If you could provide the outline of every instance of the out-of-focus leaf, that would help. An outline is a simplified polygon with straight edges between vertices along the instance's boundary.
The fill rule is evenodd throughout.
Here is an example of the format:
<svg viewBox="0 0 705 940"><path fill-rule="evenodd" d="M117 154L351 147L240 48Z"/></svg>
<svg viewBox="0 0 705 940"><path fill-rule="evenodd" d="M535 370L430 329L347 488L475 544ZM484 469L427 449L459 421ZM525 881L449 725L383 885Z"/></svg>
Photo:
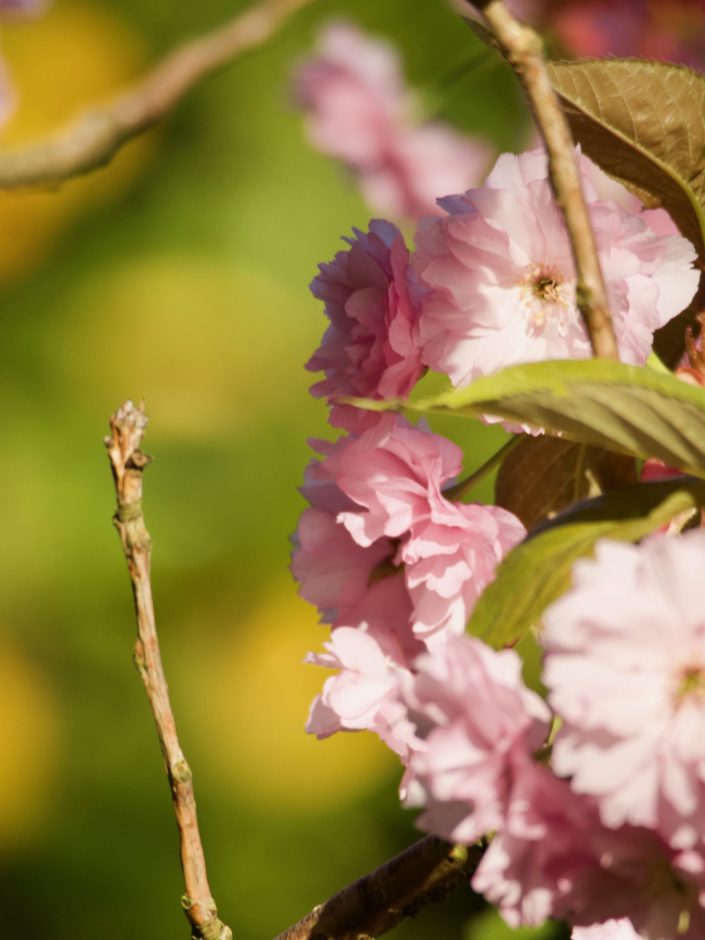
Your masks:
<svg viewBox="0 0 705 940"><path fill-rule="evenodd" d="M504 459L498 472L495 485L495 502L515 514L528 529L580 499L598 495L608 490L634 481L635 475L634 459L620 454L558 438L543 435L535 437L526 436Z"/></svg>
<svg viewBox="0 0 705 940"><path fill-rule="evenodd" d="M648 204L666 208L684 235L694 243L701 257L705 256L705 77L687 67L635 59L591 59L572 62L555 62L548 65L551 80L563 103L573 134L585 153L611 175L628 186Z"/></svg>
<svg viewBox="0 0 705 940"><path fill-rule="evenodd" d="M474 417L493 415L515 422L526 423L560 434L568 439L644 458L654 456L672 466L705 478L705 390L685 383L671 375L657 373L653 369L599 359L583 360L556 360L513 366L490 376L482 377L464 388L452 390L430 399L415 402L351 400L359 406L379 411L402 406L421 413L456 414Z"/></svg>
<svg viewBox="0 0 705 940"><path fill-rule="evenodd" d="M469 632L496 648L513 645L538 623L545 609L569 587L571 565L578 559L591 554L595 543L602 538L636 542L681 515L692 511L705 502L705 483L682 478L673 481L634 485L587 502L577 510L558 518L511 551L499 567L496 578L482 594L476 605L468 628Z"/></svg>

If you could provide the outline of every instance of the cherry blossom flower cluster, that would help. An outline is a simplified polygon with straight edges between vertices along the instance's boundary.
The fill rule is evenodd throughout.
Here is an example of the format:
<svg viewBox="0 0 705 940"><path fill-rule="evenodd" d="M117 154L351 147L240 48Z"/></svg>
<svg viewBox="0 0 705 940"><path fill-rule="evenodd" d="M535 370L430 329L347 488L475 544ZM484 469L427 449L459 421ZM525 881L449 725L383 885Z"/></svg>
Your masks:
<svg viewBox="0 0 705 940"><path fill-rule="evenodd" d="M539 0L511 0L510 4L519 16L543 28L551 30L563 47L574 55L586 57L629 56L680 63L702 71L705 66L705 7L701 0L554 0L550 4Z"/></svg>
<svg viewBox="0 0 705 940"><path fill-rule="evenodd" d="M373 221L367 232L355 231L348 248L322 267L311 289L323 303L331 325L308 367L327 376L313 387L313 394L333 400L347 395L383 398L405 397L427 367L447 375L457 387L509 364L555 358L589 357L590 341L575 302L575 272L568 235L551 193L544 151L501 155L482 186L438 200L444 215L422 218L417 227L415 252L410 253L399 230L391 222ZM693 246L679 234L663 211L643 211L633 196L618 203L599 198L594 182L605 175L582 156L583 184L607 287L621 356L627 363L644 363L651 350L654 332L683 310L694 296L699 279ZM333 421L341 424L341 414L351 409L333 404Z"/></svg>
<svg viewBox="0 0 705 940"><path fill-rule="evenodd" d="M309 654L309 661L332 670L310 711L307 730L323 738L339 731L373 731L398 755L405 770L400 791L405 805L420 808L419 827L450 841L469 844L486 837L490 842L471 883L514 925L535 925L554 917L572 924L575 940L693 940L705 936L705 619L700 614L698 582L705 567L705 532L657 535L639 546L602 542L593 560L575 566L572 588L546 612L543 633L545 699L523 683L521 659L514 650L495 650L464 632L478 598L495 577L498 564L527 535L521 522L504 508L459 500L462 453L455 443L395 413L367 411L348 399L405 399L429 368L460 386L512 363L590 355L588 339L575 303L575 274L568 236L551 194L543 152L501 156L482 186L437 200L443 214L426 216L418 224L414 251L391 222L376 220L347 240L347 247L319 269L311 290L322 303L330 325L307 367L324 375L310 390L328 403L337 441L318 441L301 490L308 503L295 536L292 567L303 597L316 606L331 632L322 652ZM608 201L597 196L597 169L581 157L584 189L608 289L620 354L629 363L645 363L655 331L687 307L698 287L694 250L662 213L645 212L635 200Z"/></svg>
<svg viewBox="0 0 705 940"><path fill-rule="evenodd" d="M293 78L296 102L306 115L306 130L311 144L323 153L342 161L358 184L366 201L374 210L396 217L415 217L437 210L435 199L439 194L461 190L478 181L492 159L492 149L482 140L461 134L444 122L423 122L419 116L422 110L416 97L406 86L395 49L387 43L368 37L352 24L344 21L329 23L319 36L315 54L299 65Z"/></svg>

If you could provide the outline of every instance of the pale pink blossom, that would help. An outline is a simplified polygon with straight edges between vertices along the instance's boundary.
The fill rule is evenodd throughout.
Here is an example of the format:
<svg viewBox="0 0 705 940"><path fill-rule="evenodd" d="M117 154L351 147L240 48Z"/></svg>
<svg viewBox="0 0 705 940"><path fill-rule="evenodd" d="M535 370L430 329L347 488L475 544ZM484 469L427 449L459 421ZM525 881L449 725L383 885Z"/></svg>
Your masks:
<svg viewBox="0 0 705 940"><path fill-rule="evenodd" d="M301 515L294 541L292 557L292 573L298 582L301 596L318 607L324 623L338 624L344 621L349 611L364 601L369 601L368 588L374 572L387 563L396 550L391 540L382 537L364 546L358 544L338 518L341 513L358 507L339 487L328 465L339 450L343 450L351 439L344 439L336 445L318 441L315 446L325 455L322 461L312 460L307 468L302 493L311 505Z"/></svg>
<svg viewBox="0 0 705 940"><path fill-rule="evenodd" d="M493 156L490 148L480 140L461 135L449 126L438 122L397 129L381 163L358 174L358 181L363 195L370 206L390 216L415 218L427 214L441 214L437 203L440 196L480 181L484 176Z"/></svg>
<svg viewBox="0 0 705 940"><path fill-rule="evenodd" d="M679 230L665 209L646 209L641 201L634 194L615 178L611 177L590 159L581 154L580 161L580 168L583 175L583 184L588 190L588 194L591 201L604 201L617 204L630 214L638 213L642 219L656 235L679 235ZM543 146L539 140L538 146Z"/></svg>
<svg viewBox="0 0 705 940"><path fill-rule="evenodd" d="M507 799L508 808L502 827L492 839L471 882L473 888L495 905L510 926L537 926L550 917L568 918L581 906L581 881L587 872L595 872L599 862L589 836L600 822L593 805L573 793L565 782L555 777L549 769L526 761ZM612 914L608 912L591 920L604 920Z"/></svg>
<svg viewBox="0 0 705 940"><path fill-rule="evenodd" d="M347 240L350 247L338 253L332 262L320 265L320 272L311 285L312 294L325 303L325 312L330 322L321 345L307 364L309 371L324 371L326 378L312 386L312 395L325 397L333 403L331 423L349 427L352 420L356 429L364 426L365 418L374 422L375 415L343 405L335 405L335 399L342 396L381 398L406 397L424 370L413 331L419 312L410 282L409 254L400 231L389 222L374 220L370 224L368 233L354 230L354 237Z"/></svg>
<svg viewBox="0 0 705 940"><path fill-rule="evenodd" d="M703 909L703 858L699 853L674 851L650 830L625 825L614 831L601 824L598 809L591 797L577 795L566 782L554 776L545 766L530 764L517 779L505 825L492 840L472 880L472 887L498 906L503 917L512 926L541 924L548 917L562 919L583 928L613 919L628 918L638 936L650 940L700 940L705 934L705 913Z"/></svg>
<svg viewBox="0 0 705 940"><path fill-rule="evenodd" d="M426 289L419 321L419 338L424 364L449 375L455 386L513 363L556 358L581 358L591 355L587 333L575 302L575 272L569 240L547 178L547 165L544 151L530 151L519 156L503 154L482 188L439 200L448 215L421 221L413 264ZM691 244L678 235L657 235L641 214L598 200L588 179L586 194L621 355L626 362L643 363L651 350L653 332L685 308L696 290L700 274L691 267L696 255Z"/></svg>
<svg viewBox="0 0 705 940"><path fill-rule="evenodd" d="M525 537L527 531L517 517L500 507L478 504L431 504L429 519L415 525L409 538L401 548L401 557L405 564L406 580L414 611L414 633L425 640L463 634L478 597L484 589L494 578L497 566L507 553Z"/></svg>
<svg viewBox="0 0 705 940"><path fill-rule="evenodd" d="M643 935L637 934L631 922L625 918L617 920L612 919L602 924L596 924L589 927L575 927L571 934L571 940L643 940Z"/></svg>
<svg viewBox="0 0 705 940"><path fill-rule="evenodd" d="M705 531L694 531L679 537L656 536L637 547L608 541L598 543L594 561L581 561L574 567L573 588L546 611L543 638L546 650L544 680L549 689L549 701L564 721L554 746L553 765L558 774L571 775L571 787L578 793L591 794L598 803L603 821L612 828L627 822L656 830L676 848L686 850L702 842L705 835L705 618L702 612L702 586L705 567Z"/></svg>
<svg viewBox="0 0 705 940"><path fill-rule="evenodd" d="M554 13L552 24L561 42L579 56L635 56L685 64L701 70L705 64L705 9L700 0L593 0L589 3L565 0Z"/></svg>
<svg viewBox="0 0 705 940"><path fill-rule="evenodd" d="M374 166L383 160L391 128L405 118L405 89L396 54L389 44L369 38L351 24L343 22L328 23L319 36L314 57L299 64L294 77L294 88L298 103L305 110L307 132L313 145L325 153L340 158L356 166Z"/></svg>
<svg viewBox="0 0 705 940"><path fill-rule="evenodd" d="M465 188L481 179L490 159L490 149L483 142L460 134L447 125L439 123L420 123L418 102L405 84L397 54L389 43L371 39L349 22L330 23L320 35L314 56L299 65L294 80L296 99L306 115L306 129L312 144L322 152L342 160L358 182L367 201L378 211L395 216L415 217L426 212L437 212L436 198L448 192Z"/></svg>
<svg viewBox="0 0 705 940"><path fill-rule="evenodd" d="M523 19L551 32L569 53L582 57L620 56L662 60L688 65L701 71L705 62L705 8L701 0L552 0L548 3L537 0L510 0L509 4L515 13Z"/></svg>
<svg viewBox="0 0 705 940"><path fill-rule="evenodd" d="M340 627L334 630L323 654L309 654L307 662L338 670L336 674L326 680L322 692L312 703L306 730L322 739L340 730L351 731L370 730L378 734L391 749L406 759L415 741L414 727L408 720L405 709L398 697L398 687L405 677L409 675L404 652L390 633L372 633L367 623L357 627Z"/></svg>
<svg viewBox="0 0 705 940"><path fill-rule="evenodd" d="M532 762L534 753L545 742L550 724L550 712L542 700L524 686L521 675L521 660L513 650L495 652L475 637L463 636L449 639L444 646L420 657L415 664L416 676L402 687L401 692L423 743L410 755L408 769L413 780L407 801L409 805L424 806L424 811L417 821L419 828L449 840L470 844L487 833L504 827L517 780Z"/></svg>
<svg viewBox="0 0 705 940"><path fill-rule="evenodd" d="M414 633L425 639L462 633L479 594L492 579L503 556L526 535L524 527L514 515L497 506L455 504L444 497L442 487L460 472L462 452L451 441L398 419L382 421L347 446L342 444L326 462L328 471L334 474L338 486L357 504L355 509L339 513L337 518L361 547L371 545L382 537L399 540L394 563L403 565L406 584L413 608L412 617Z"/></svg>
<svg viewBox="0 0 705 940"><path fill-rule="evenodd" d="M361 435L351 435L334 444L324 463L325 472L334 478L336 484L356 506L339 514L338 520L361 546L370 545L383 535L395 539L405 536L413 526L427 520L432 512L455 514L455 507L442 496L442 487L457 476L462 466L462 451L454 443L421 427L415 427L399 416L385 415Z"/></svg>

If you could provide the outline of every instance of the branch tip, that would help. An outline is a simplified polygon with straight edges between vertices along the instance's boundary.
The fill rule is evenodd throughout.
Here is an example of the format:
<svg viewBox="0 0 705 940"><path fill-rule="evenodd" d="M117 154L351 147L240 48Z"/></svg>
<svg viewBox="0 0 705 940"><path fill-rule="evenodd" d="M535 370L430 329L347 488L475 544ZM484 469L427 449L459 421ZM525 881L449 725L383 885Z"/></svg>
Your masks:
<svg viewBox="0 0 705 940"><path fill-rule="evenodd" d="M181 749L161 658L151 586L151 539L144 520L142 501L143 469L151 459L140 450L148 420L143 401L137 406L129 400L119 407L110 420L111 435L105 439L114 479L117 501L114 520L128 565L137 622L137 635L133 657L144 685L155 722L170 787L179 836L181 860L186 892L181 902L191 927L193 940L232 940L231 930L220 921L208 882L204 852L199 831L191 771Z"/></svg>

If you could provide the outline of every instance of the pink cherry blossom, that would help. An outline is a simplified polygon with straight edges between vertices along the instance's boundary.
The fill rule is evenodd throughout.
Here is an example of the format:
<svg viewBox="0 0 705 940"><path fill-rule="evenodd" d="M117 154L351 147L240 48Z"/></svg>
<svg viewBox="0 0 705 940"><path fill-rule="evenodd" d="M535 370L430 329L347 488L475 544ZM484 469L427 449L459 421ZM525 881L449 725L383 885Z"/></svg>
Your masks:
<svg viewBox="0 0 705 940"><path fill-rule="evenodd" d="M423 125L398 128L391 139L383 161L378 165L359 173L358 180L363 195L370 206L390 216L415 218L426 214L441 214L437 201L442 194L479 182L484 176L492 158L491 149L481 140L460 135L449 126L437 121Z"/></svg>
<svg viewBox="0 0 705 940"><path fill-rule="evenodd" d="M604 541L597 546L595 560L579 562L574 569L573 588L546 612L543 638L546 649L544 680L550 691L549 700L564 722L554 746L553 765L558 773L572 776L571 785L575 792L594 795L604 821L611 828L627 823L647 826L661 833L675 848L686 850L701 844L705 833L705 619L702 614L702 574L705 563L705 531L694 531L679 537L656 536L637 547Z"/></svg>
<svg viewBox="0 0 705 940"><path fill-rule="evenodd" d="M589 927L575 927L571 934L571 940L643 940L643 936L636 933L630 921L624 917L618 920L613 919L601 924L596 924Z"/></svg>
<svg viewBox="0 0 705 940"><path fill-rule="evenodd" d="M306 128L312 144L322 152L342 160L357 180L367 201L378 211L395 216L415 217L426 212L437 212L436 197L464 188L480 180L490 160L490 150L484 142L462 135L442 123L419 124L419 106L413 94L406 88L398 57L390 44L368 38L351 23L338 22L328 24L319 38L316 54L298 67L294 82L297 101L306 114Z"/></svg>
<svg viewBox="0 0 705 940"><path fill-rule="evenodd" d="M642 219L656 235L679 235L679 230L665 209L646 209L641 201L621 183L607 174L596 164L585 156L581 154L580 165L583 176L583 184L588 191L588 195L591 201L604 201L617 204L630 214L638 213ZM538 146L543 146L539 139Z"/></svg>
<svg viewBox="0 0 705 940"><path fill-rule="evenodd" d="M361 434L351 434L332 444L318 444L326 457L310 466L303 492L313 506L302 515L292 566L295 575L301 582L301 594L320 608L325 619L337 625L350 625L350 607L362 601L367 586L381 571L386 576L402 571L410 606L411 630L424 639L462 633L477 597L494 576L498 562L527 534L516 516L496 506L454 504L443 496L443 486L461 470L461 450L445 438L409 424L401 417L386 414Z"/></svg>
<svg viewBox="0 0 705 940"><path fill-rule="evenodd" d="M406 760L415 740L414 727L406 717L406 710L398 698L398 686L409 673L404 664L406 657L390 633L373 633L365 623L362 628L340 627L334 630L323 654L309 654L306 661L340 671L326 680L322 693L313 701L306 730L322 739L340 730L350 731L373 730L392 749Z"/></svg>
<svg viewBox="0 0 705 940"><path fill-rule="evenodd" d="M312 504L302 515L292 562L293 575L301 582L301 595L318 606L324 619L334 625L354 625L352 611L371 604L368 587L371 582L402 573L409 606L403 612L413 633L426 640L432 635L441 641L449 634L462 633L477 596L493 578L496 567L506 552L523 538L526 530L512 514L496 506L454 504L443 496L443 486L457 475L461 466L461 451L453 443L422 428L414 427L399 416L385 415L361 434L350 434L333 444L318 443L324 459L309 466L303 492Z"/></svg>
<svg viewBox="0 0 705 940"><path fill-rule="evenodd" d="M397 56L390 44L367 37L352 24L344 22L332 22L327 25L319 36L315 56L299 65L294 78L295 91L298 102L307 114L306 127L312 144L323 152L363 167L376 165L383 161L391 128L404 119L406 110L404 83Z"/></svg>
<svg viewBox="0 0 705 940"><path fill-rule="evenodd" d="M624 826L615 831L601 824L597 807L592 798L576 794L568 785L540 764L527 765L518 779L509 801L510 810L502 829L495 835L472 880L472 887L494 903L511 926L538 925L549 917L563 919L582 928L613 919L628 918L638 936L650 940L697 940L705 935L705 912L703 908L703 856L696 852L681 852L668 847L655 833L647 829Z"/></svg>
<svg viewBox="0 0 705 940"><path fill-rule="evenodd" d="M345 618L347 612L367 596L369 584L375 570L390 559L394 552L394 547L389 539L380 539L370 546L360 546L337 520L336 515L311 507L302 513L297 531L295 548L292 559L292 572L300 584L301 596L318 607L324 622L335 623ZM347 501L341 498L341 504L348 505Z"/></svg>
<svg viewBox="0 0 705 940"><path fill-rule="evenodd" d="M375 570L391 558L395 550L392 541L383 537L363 546L358 544L338 519L340 513L356 508L356 504L341 490L328 466L328 461L334 459L338 451L345 449L352 439L345 439L337 445L318 441L316 445L325 456L323 461L312 461L307 469L302 493L311 505L302 513L294 542L292 557L292 573L299 582L301 596L318 607L324 621L332 624L341 623L352 608L368 598L368 589Z"/></svg>
<svg viewBox="0 0 705 940"><path fill-rule="evenodd" d="M429 642L436 638L463 634L471 613L480 594L494 578L497 566L509 550L519 543L526 535L526 529L515 516L500 507L476 504L469 505L444 503L432 505L429 520L416 523L409 538L401 547L400 554L406 568L406 580L414 611L414 633Z"/></svg>
<svg viewBox="0 0 705 940"><path fill-rule="evenodd" d="M485 834L504 827L515 782L547 737L551 715L544 701L524 686L521 676L521 660L514 651L495 652L475 638L464 636L449 639L446 645L420 657L415 664L416 676L400 690L423 743L409 757L409 772L413 781L407 803L425 807L417 822L420 828L449 840L471 844Z"/></svg>
<svg viewBox="0 0 705 940"><path fill-rule="evenodd" d="M417 235L417 249L412 260L421 282L428 290L423 299L418 329L423 363L449 375L455 385L463 385L478 375L489 373L513 363L554 358L582 358L591 354L587 334L575 302L575 275L570 244L548 182L546 157L542 151L530 151L519 156L502 155L483 187L440 200L447 216L422 220ZM588 179L586 194L622 358L631 363L643 363L650 352L653 332L685 308L696 290L700 274L691 267L696 255L689 242L674 234L658 235L640 213L598 200Z"/></svg>
<svg viewBox="0 0 705 940"><path fill-rule="evenodd" d="M511 0L510 5L515 13L523 19L552 32L568 52L581 57L630 56L681 63L702 71L705 60L705 10L701 0L553 0L549 4L538 0Z"/></svg>
<svg viewBox="0 0 705 940"><path fill-rule="evenodd" d="M567 917L576 911L581 901L580 884L586 873L599 870L599 861L591 842L590 834L600 825L594 806L571 791L566 782L558 779L546 768L526 761L507 799L507 811L501 828L493 838L471 882L473 888L495 905L510 926L537 926L550 917ZM610 916L609 912L592 918L602 920Z"/></svg>
<svg viewBox="0 0 705 940"><path fill-rule="evenodd" d="M636 56L682 63L700 70L705 63L705 11L700 0L617 0L611 3L601 0L586 3L569 0L554 15L553 24L561 43L580 56Z"/></svg>
<svg viewBox="0 0 705 940"><path fill-rule="evenodd" d="M308 370L325 372L326 378L312 386L312 394L334 400L341 396L377 398L406 397L424 370L414 335L414 328L418 315L418 301L413 298L413 287L409 282L409 254L400 231L389 222L378 220L370 222L369 233L355 230L347 251L340 251L331 263L320 265L320 273L311 284L312 294L324 302L330 325L319 348L307 364ZM375 416L344 405L334 405L331 417L333 424L349 426L352 419L356 429Z"/></svg>
<svg viewBox="0 0 705 940"><path fill-rule="evenodd" d="M395 539L404 536L413 526L428 519L433 510L454 514L454 506L442 496L443 485L457 477L462 465L462 451L454 443L421 427L415 427L402 418L392 415L385 415L361 435L352 435L343 439L331 448L321 470L332 477L339 488L356 505L338 515L338 520L350 533L359 545L368 546L383 535Z"/></svg>

